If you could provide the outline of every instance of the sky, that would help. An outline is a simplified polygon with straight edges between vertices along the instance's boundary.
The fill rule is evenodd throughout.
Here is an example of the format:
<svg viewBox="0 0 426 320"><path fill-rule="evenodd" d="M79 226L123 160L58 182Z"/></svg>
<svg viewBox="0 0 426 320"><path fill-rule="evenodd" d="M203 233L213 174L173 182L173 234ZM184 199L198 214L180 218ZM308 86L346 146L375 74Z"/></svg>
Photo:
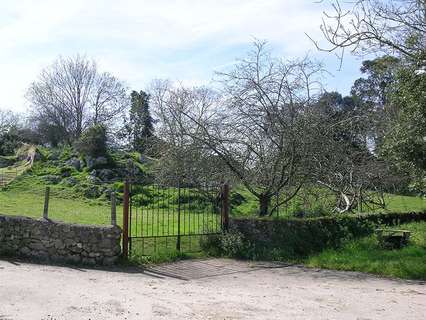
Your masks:
<svg viewBox="0 0 426 320"><path fill-rule="evenodd" d="M55 0L0 0L0 108L23 112L29 107L24 93L44 67L48 66L60 56L66 57L81 54L96 61L100 71L110 72L124 82L132 90L144 90L152 80L165 78L189 85L208 85L212 80L215 71L225 71L248 52L254 39L266 40L273 55L290 59L307 55L322 62L331 74L324 77L325 86L328 91L336 90L344 94L348 93L354 80L360 77L360 59L347 54L339 71L339 60L332 54L318 51L305 33L318 40L322 39L320 27L323 10L328 8L326 3L320 3L316 0L132 0L75 0L71 1Z"/></svg>

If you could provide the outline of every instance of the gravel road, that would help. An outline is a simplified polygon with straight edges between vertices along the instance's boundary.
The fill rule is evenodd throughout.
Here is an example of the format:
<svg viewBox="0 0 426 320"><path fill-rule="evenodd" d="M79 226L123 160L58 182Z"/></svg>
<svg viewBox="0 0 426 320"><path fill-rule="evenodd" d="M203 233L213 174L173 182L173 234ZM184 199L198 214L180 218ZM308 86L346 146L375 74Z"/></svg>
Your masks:
<svg viewBox="0 0 426 320"><path fill-rule="evenodd" d="M40 265L21 262L0 260L0 320L77 319L103 320L108 319L244 319L373 319L426 319L426 284L421 282L384 279L358 273L329 271L266 263L252 263L223 259L189 261L157 266L145 271L130 268L103 270Z"/></svg>

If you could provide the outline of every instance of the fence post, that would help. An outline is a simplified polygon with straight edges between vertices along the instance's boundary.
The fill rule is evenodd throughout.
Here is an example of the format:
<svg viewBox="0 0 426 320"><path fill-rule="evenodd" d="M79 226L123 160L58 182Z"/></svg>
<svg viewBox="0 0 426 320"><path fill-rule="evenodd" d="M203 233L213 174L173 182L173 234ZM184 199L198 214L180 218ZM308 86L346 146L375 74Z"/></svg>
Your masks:
<svg viewBox="0 0 426 320"><path fill-rule="evenodd" d="M44 206L43 215L43 219L48 219L48 211L49 203L50 191L50 187L46 187L45 193Z"/></svg>
<svg viewBox="0 0 426 320"><path fill-rule="evenodd" d="M124 184L123 205L123 239L122 243L123 247L123 256L128 259L128 253L129 255L128 248L129 240L128 235L129 237L128 233L129 225L128 227L129 215L129 182L126 180Z"/></svg>
<svg viewBox="0 0 426 320"><path fill-rule="evenodd" d="M222 213L223 231L228 231L229 229L229 220L230 202L229 200L230 190L228 182L223 185L223 192Z"/></svg>
<svg viewBox="0 0 426 320"><path fill-rule="evenodd" d="M116 214L116 196L115 192L112 192L111 195L111 225L115 226L117 225Z"/></svg>

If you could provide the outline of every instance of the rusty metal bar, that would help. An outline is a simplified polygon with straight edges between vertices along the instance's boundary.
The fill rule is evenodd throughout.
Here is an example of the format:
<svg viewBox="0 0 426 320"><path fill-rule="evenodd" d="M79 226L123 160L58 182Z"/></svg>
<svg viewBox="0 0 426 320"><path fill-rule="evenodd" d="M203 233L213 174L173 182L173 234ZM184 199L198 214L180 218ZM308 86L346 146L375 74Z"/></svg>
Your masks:
<svg viewBox="0 0 426 320"><path fill-rule="evenodd" d="M129 227L128 223L129 221L129 196L130 198L129 189L129 182L125 181L124 185L123 204L123 238L122 242L123 250L123 257L128 258L129 250L128 252L129 246L129 233L128 235Z"/></svg>
<svg viewBox="0 0 426 320"><path fill-rule="evenodd" d="M115 226L117 225L116 214L116 196L115 192L112 192L111 195L111 225Z"/></svg>
<svg viewBox="0 0 426 320"><path fill-rule="evenodd" d="M229 199L230 191L229 184L225 183L223 186L223 204L222 202L223 208L222 213L223 215L222 220L223 226L222 226L224 231L228 231L229 229L229 219L230 207L230 203Z"/></svg>

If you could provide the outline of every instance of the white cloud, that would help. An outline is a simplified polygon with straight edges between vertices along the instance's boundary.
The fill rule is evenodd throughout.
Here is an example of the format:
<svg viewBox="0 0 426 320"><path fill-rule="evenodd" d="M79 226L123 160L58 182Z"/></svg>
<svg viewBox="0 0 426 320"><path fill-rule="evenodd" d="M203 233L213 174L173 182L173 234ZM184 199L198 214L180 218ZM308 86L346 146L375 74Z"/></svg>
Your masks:
<svg viewBox="0 0 426 320"><path fill-rule="evenodd" d="M322 7L311 0L296 1L290 0L175 0L142 1L132 0L95 0L87 1L81 0L67 1L63 0L23 1L1 0L0 8L0 107L16 107L23 111L25 104L23 96L28 85L35 79L40 70L51 62L59 55L73 55L77 53L84 53L96 59L103 70L111 71L136 89L141 88L153 78L168 77L191 83L196 83L209 80L216 67L230 63L238 56L243 55L254 37L269 40L276 53L291 55L302 55L313 47L303 32L318 36Z"/></svg>

